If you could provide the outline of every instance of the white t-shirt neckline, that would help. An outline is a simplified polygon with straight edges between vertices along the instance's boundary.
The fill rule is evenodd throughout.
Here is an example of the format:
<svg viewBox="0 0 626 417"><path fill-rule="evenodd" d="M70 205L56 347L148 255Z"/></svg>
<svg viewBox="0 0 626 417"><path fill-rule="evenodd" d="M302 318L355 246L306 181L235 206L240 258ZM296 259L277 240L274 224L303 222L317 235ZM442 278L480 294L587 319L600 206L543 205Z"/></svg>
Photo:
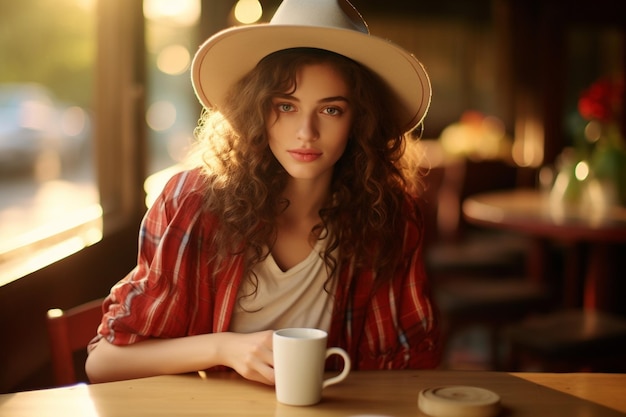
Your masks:
<svg viewBox="0 0 626 417"><path fill-rule="evenodd" d="M248 333L270 329L274 330L289 327L308 327L329 330L332 311L332 296L324 290L324 284L328 277L328 272L325 264L320 254L324 247L324 240L320 240L305 259L285 272L277 265L271 254L262 262L256 265L253 270L258 279L258 286L255 294L246 296L254 291L254 287L248 278L244 279L238 293L238 301L235 306L231 321L230 330L238 333Z"/></svg>

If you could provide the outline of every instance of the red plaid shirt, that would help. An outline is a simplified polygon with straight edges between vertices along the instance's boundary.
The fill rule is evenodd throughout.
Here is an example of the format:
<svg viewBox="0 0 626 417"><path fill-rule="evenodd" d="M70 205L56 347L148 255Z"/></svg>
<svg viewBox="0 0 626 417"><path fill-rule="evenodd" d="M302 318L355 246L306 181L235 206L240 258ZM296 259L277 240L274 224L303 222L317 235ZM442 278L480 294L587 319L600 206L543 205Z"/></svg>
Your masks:
<svg viewBox="0 0 626 417"><path fill-rule="evenodd" d="M222 273L214 274L214 266L207 261L207 255L212 249L209 242L216 219L203 211L203 180L199 170L179 173L170 180L157 200L148 211L142 223L139 239L140 243L137 266L113 288L104 303L104 316L91 346L104 336L110 343L119 345L130 344L149 338L171 338L216 332L228 331L231 317L243 275L242 257L233 257ZM329 335L329 346L341 346L349 352L355 369L433 368L437 365L440 357L439 334L434 308L429 297L420 249L411 255L410 274L398 274L393 281L381 287L372 295L373 276L370 270L356 275L350 266L340 271L340 279L335 291L335 302ZM420 231L406 223L405 247L415 247Z"/></svg>

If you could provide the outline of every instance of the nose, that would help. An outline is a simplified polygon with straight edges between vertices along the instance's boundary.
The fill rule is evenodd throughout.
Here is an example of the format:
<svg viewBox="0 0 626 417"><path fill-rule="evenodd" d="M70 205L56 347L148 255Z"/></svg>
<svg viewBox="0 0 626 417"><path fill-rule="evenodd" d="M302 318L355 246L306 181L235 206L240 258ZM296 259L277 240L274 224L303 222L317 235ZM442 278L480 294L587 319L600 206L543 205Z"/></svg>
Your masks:
<svg viewBox="0 0 626 417"><path fill-rule="evenodd" d="M297 133L298 139L305 142L317 140L319 138L318 123L317 118L315 114L306 114L300 119Z"/></svg>

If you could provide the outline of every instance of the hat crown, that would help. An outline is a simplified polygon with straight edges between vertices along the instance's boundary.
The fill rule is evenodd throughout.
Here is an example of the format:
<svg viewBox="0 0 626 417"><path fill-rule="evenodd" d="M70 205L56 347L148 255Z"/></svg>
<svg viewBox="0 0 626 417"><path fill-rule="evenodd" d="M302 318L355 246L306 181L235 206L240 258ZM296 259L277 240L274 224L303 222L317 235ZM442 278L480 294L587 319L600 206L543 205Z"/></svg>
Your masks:
<svg viewBox="0 0 626 417"><path fill-rule="evenodd" d="M366 22L360 14L348 0L284 0L279 6L270 22L271 25L287 25L310 26L326 27L353 30L368 34L369 32Z"/></svg>
<svg viewBox="0 0 626 417"><path fill-rule="evenodd" d="M192 82L199 101L207 108L221 109L229 93L229 89L265 57L277 51L295 48L315 48L330 51L344 56L364 66L377 75L389 88L397 120L407 132L420 124L429 109L431 98L431 87L428 75L422 64L409 52L385 39L370 35L365 21L349 0L283 0L269 23L232 27L216 33L203 43L194 56L191 70Z"/></svg>

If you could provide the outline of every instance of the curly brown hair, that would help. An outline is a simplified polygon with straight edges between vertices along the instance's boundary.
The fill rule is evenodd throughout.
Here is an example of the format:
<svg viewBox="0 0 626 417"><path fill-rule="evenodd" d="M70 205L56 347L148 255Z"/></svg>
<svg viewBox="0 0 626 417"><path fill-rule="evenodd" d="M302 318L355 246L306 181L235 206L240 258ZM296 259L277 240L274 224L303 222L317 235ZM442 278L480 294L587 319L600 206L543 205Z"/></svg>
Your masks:
<svg viewBox="0 0 626 417"><path fill-rule="evenodd" d="M276 215L290 203L280 198L289 176L269 149L265 123L272 110L271 101L274 95L295 92L297 73L303 66L322 63L333 65L343 77L351 93L350 102L353 107L354 120L346 150L335 166L328 200L319 213L322 222L313 228L311 236L329 239L322 255L332 280L340 266L353 262L356 268L372 268L376 273L377 280L386 281L407 260L401 259L405 222L407 218L421 228L419 211L413 198L419 182L419 177L400 124L395 117L394 101L383 81L363 66L343 56L328 51L308 48L294 48L273 53L259 62L255 68L230 89L227 100L219 111L205 109L196 131L197 142L195 152L207 178L206 209L218 218L220 227L215 233L214 242L219 260L238 254L245 254L246 269L268 257L277 235Z"/></svg>

